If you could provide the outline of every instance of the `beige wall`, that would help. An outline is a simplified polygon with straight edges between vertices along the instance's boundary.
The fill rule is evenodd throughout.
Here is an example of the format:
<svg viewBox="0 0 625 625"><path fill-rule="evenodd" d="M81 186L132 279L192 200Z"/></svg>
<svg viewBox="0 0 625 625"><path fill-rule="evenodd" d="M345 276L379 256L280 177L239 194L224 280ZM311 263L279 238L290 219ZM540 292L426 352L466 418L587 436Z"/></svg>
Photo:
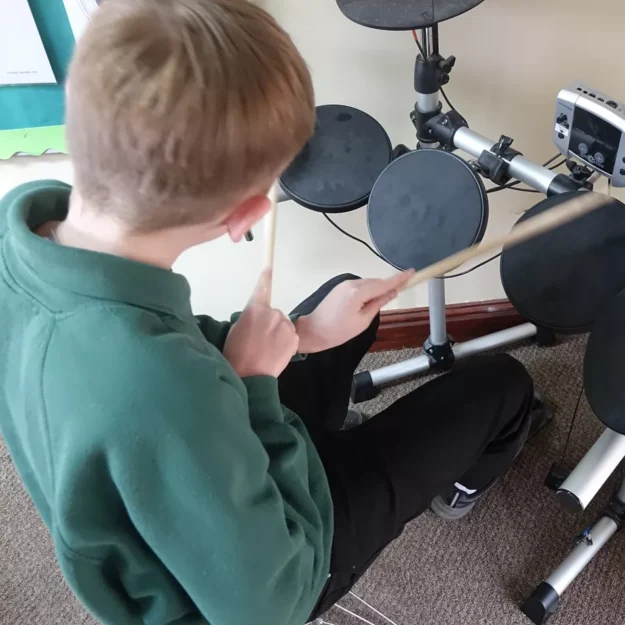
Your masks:
<svg viewBox="0 0 625 625"><path fill-rule="evenodd" d="M550 140L554 105L559 88L580 78L620 100L625 100L625 83L621 78L623 34L625 30L625 4L620 0L488 0L466 15L441 25L441 52L459 57L447 93L475 130L493 139L504 133L515 138L515 146L529 158L542 162L556 152ZM409 33L385 33L359 27L344 18L332 0L259 0L293 36L313 71L318 103L345 103L372 113L385 127L394 143L414 144L414 132L408 116L414 102L412 83L415 47ZM332 275L348 271L366 276L388 276L392 271L361 246L342 237L322 217L289 202L280 208L275 283L275 303L286 309ZM194 309L221 317L242 306L259 270L262 243L260 230L256 242L234 246L225 239L190 251L176 265L192 282ZM0 194L24 179L54 176L71 181L71 168L64 157L44 157L37 159L17 159L0 165ZM468 276L448 283L448 302L487 300L503 296L497 262ZM522 210L536 202L538 196L504 191L493 196L487 237L508 231ZM363 238L367 237L365 208L337 218L341 225ZM426 290L422 288L405 294L393 304L394 308L426 305Z"/></svg>

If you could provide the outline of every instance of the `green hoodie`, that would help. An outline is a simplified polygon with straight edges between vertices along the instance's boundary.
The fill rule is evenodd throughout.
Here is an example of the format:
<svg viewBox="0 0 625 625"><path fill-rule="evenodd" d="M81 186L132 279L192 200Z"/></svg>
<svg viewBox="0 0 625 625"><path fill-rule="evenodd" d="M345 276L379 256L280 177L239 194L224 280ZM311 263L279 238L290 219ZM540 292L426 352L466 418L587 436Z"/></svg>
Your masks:
<svg viewBox="0 0 625 625"><path fill-rule="evenodd" d="M266 377L240 379L220 352L231 324L192 316L188 281L173 272L110 255L60 246L31 232L44 222L66 217L71 187L56 181L42 181L17 187L0 202L0 429L19 472L55 542L60 567L73 590L95 617L107 625L303 625L315 606L328 575L333 524L330 494L323 466L301 420L280 404L277 379Z"/></svg>

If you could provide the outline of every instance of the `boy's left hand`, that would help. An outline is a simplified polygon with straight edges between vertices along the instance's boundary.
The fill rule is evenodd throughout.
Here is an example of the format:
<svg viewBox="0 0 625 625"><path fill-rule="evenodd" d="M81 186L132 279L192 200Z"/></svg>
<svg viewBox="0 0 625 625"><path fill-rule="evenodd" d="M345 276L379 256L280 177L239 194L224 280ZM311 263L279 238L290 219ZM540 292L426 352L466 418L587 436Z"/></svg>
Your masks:
<svg viewBox="0 0 625 625"><path fill-rule="evenodd" d="M299 352L304 354L324 351L343 344L366 330L383 307L397 296L397 290L410 279L415 271L407 271L386 279L372 279L350 280L341 283L334 288L311 314L299 318L295 324L300 341Z"/></svg>

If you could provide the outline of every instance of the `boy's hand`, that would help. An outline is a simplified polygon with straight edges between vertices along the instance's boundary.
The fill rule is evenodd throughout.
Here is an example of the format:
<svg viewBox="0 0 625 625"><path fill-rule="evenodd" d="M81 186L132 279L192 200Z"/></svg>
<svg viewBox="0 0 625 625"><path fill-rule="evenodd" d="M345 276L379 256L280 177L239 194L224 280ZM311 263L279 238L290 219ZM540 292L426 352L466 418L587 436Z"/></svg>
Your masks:
<svg viewBox="0 0 625 625"><path fill-rule="evenodd" d="M300 340L299 351L304 354L327 350L342 344L359 335L367 329L380 310L384 306L397 296L397 290L413 276L414 271L407 271L387 279L349 280L338 284L311 314L299 318L295 324Z"/></svg>
<svg viewBox="0 0 625 625"><path fill-rule="evenodd" d="M264 271L247 306L228 334L225 344L223 354L240 377L265 376L278 377L284 370L298 350L299 339L292 321L281 312L270 307L268 303L268 287L270 272Z"/></svg>

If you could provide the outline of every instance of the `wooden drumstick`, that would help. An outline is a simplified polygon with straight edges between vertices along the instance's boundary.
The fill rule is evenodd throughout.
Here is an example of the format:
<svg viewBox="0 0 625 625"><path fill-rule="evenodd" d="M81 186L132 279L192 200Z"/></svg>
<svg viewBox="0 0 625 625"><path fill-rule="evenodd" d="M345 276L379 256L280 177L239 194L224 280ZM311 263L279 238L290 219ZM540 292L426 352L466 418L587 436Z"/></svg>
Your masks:
<svg viewBox="0 0 625 625"><path fill-rule="evenodd" d="M507 248L517 245L534 237L548 232L593 211L610 202L612 198L602 194L590 192L580 193L574 198L525 221L516 226L509 234L466 249L454 254L415 273L412 277L399 291L402 291L434 278L443 276L450 271L477 257L496 250L503 246Z"/></svg>
<svg viewBox="0 0 625 625"><path fill-rule="evenodd" d="M276 237L277 223L277 184L274 184L268 193L268 197L271 203L271 208L265 218L264 233L264 249L263 268L270 271L267 286L267 305L271 305L272 296L273 274L274 261Z"/></svg>

